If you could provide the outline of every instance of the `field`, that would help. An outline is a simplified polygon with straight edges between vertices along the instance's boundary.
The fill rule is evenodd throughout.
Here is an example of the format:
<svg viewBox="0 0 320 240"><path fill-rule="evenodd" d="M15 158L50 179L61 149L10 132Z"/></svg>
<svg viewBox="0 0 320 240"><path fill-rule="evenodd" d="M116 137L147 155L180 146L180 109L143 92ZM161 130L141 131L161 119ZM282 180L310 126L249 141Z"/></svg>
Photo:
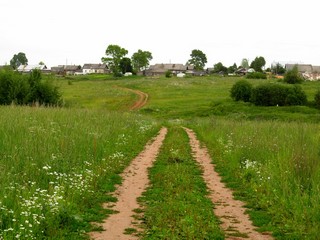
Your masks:
<svg viewBox="0 0 320 240"><path fill-rule="evenodd" d="M91 222L98 222L113 211L102 209L102 203L116 201L115 197L110 194L121 181L119 174L156 134L162 126L168 127L168 134L155 165L150 171L151 186L140 200L144 206L144 231L140 237L147 239L223 239L225 235L219 226L219 220L209 211L214 206L207 200L205 186L199 177L201 173L192 159L186 135L180 127L184 126L193 129L202 143L206 145L219 173L230 188L234 189L236 197L246 202L251 219L260 231L270 231L276 239L317 239L320 228L320 201L319 110L311 106L281 107L258 107L242 102L233 102L229 95L231 87L239 78L235 77L225 78L216 76L179 78L155 78L133 77L114 79L109 76L82 76L52 79L62 90L65 107L59 108L0 106L0 150L0 169L2 173L0 177L0 239L88 239L87 232L94 230ZM138 111L130 111L130 107L137 99L137 95L125 89L139 90L148 94L148 103ZM301 85L311 102L320 86L319 82L306 82ZM267 80L276 85L277 79L264 80L249 80L255 85ZM172 184L161 184L165 181Z"/></svg>

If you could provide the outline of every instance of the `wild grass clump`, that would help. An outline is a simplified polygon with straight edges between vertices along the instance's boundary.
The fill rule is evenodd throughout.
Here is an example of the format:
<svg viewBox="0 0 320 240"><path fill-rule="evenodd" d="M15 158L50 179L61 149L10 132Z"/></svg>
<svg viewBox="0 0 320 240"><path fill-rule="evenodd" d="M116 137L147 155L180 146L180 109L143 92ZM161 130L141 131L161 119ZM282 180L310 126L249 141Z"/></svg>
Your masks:
<svg viewBox="0 0 320 240"><path fill-rule="evenodd" d="M212 203L207 197L207 191L206 186L201 176L201 172L191 155L191 150L189 144L189 140L185 132L182 128L173 127L169 129L166 139L160 153L154 166L150 171L151 184L148 190L144 194L141 200L145 207L144 221L145 225L144 239L225 239L220 229L218 221L213 214L213 207Z"/></svg>
<svg viewBox="0 0 320 240"><path fill-rule="evenodd" d="M320 208L319 204L320 198L320 185L319 128L318 124L276 122L272 121L239 121L210 119L211 120L199 120L195 122L195 127L199 136L209 149L219 171L228 185L236 190L236 196L245 201L250 209L250 215L256 225L260 226L263 231L267 230L280 239L317 239L320 229L319 216Z"/></svg>
<svg viewBox="0 0 320 240"><path fill-rule="evenodd" d="M131 114L121 114L98 111L20 107L0 107L0 113L1 117L0 122L1 127L0 134L0 169L3 174L0 175L0 239L79 239L86 238L85 233L91 229L90 221L99 221L106 216L107 211L102 209L101 203L105 201L114 201L115 199L105 194L114 190L114 184L121 181L119 174L128 164L143 148L146 143L159 129L158 125L153 121L147 118Z"/></svg>

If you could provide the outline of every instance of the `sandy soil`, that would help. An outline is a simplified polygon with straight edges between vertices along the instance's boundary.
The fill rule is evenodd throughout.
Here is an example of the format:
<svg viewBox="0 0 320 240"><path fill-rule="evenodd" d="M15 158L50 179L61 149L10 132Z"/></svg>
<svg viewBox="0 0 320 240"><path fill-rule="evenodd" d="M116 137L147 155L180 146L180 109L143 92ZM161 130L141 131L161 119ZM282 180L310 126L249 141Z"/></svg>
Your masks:
<svg viewBox="0 0 320 240"><path fill-rule="evenodd" d="M214 169L214 166L206 148L205 147L201 148L200 143L197 139L195 133L189 129L185 129L190 139L190 144L195 158L200 165L203 171L203 176L210 194L209 196L215 206L214 213L222 222L221 226L226 234L226 239L230 240L243 239L263 240L268 239L273 239L271 235L267 233L261 233L256 231L249 217L245 212L244 203L233 198L233 195L231 190L225 187L224 183L222 183L221 178ZM247 238L243 237L234 237L239 235L239 233L247 235Z"/></svg>
<svg viewBox="0 0 320 240"><path fill-rule="evenodd" d="M148 168L150 168L155 160L163 141L167 132L167 128L162 128L159 133L159 135L155 138L153 142L149 143L145 148L132 162L125 170L122 174L123 181L121 186L119 186L115 194L118 200L112 208L114 210L119 212L111 215L104 222L102 226L105 231L101 232L94 232L90 234L91 239L104 240L108 239L113 240L124 240L139 239L136 236L123 234L126 228L137 228L137 220L132 217L135 213L132 211L140 207L136 199L140 197L145 190L149 183L148 176ZM136 222L134 225L133 222Z"/></svg>

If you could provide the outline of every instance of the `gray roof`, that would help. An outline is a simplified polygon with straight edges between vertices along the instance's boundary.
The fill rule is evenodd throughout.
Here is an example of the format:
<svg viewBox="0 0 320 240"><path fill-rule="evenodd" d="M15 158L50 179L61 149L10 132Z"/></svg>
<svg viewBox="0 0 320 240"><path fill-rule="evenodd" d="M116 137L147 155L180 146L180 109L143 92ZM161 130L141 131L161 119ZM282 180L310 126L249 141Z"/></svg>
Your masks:
<svg viewBox="0 0 320 240"><path fill-rule="evenodd" d="M97 64L84 64L83 69L100 69L105 70L103 69L108 69L108 66L106 64L102 64L101 63Z"/></svg>
<svg viewBox="0 0 320 240"><path fill-rule="evenodd" d="M149 68L150 71L161 72L165 72L169 70L172 71L186 71L186 66L182 64L154 64L156 65L151 65Z"/></svg>
<svg viewBox="0 0 320 240"><path fill-rule="evenodd" d="M29 72L35 69L42 70L43 70L47 69L46 65L20 65L17 70L23 72Z"/></svg>
<svg viewBox="0 0 320 240"><path fill-rule="evenodd" d="M303 73L304 72L311 72L309 73L313 72L312 65L310 64L286 64L285 66L286 70L291 70L295 67L293 66L297 66L299 72Z"/></svg>

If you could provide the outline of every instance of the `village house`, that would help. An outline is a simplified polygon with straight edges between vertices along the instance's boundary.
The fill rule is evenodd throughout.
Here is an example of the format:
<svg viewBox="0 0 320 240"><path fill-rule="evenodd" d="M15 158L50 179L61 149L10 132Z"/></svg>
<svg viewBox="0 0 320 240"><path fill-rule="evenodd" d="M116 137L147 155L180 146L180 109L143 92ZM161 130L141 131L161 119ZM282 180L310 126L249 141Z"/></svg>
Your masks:
<svg viewBox="0 0 320 240"><path fill-rule="evenodd" d="M49 70L48 70L46 65L41 65L37 64L39 65L20 65L17 69L18 72L25 73L30 73L31 71L36 69L42 71L40 72L47 73L51 71Z"/></svg>
<svg viewBox="0 0 320 240"><path fill-rule="evenodd" d="M316 80L320 80L320 66L313 66L310 64L286 64L285 67L286 71L291 70L296 66L297 66L298 72L307 80L313 81Z"/></svg>
<svg viewBox="0 0 320 240"><path fill-rule="evenodd" d="M58 75L76 75L77 73L81 73L82 75L82 69L80 65L57 65L59 66L51 67L51 72Z"/></svg>
<svg viewBox="0 0 320 240"><path fill-rule="evenodd" d="M184 73L187 69L187 67L185 65L181 64L154 64L156 65L152 65L146 70L145 71L145 75L148 76L153 76L166 75L164 74L168 71L171 71L172 73L172 74L176 75L179 73Z"/></svg>
<svg viewBox="0 0 320 240"><path fill-rule="evenodd" d="M110 73L110 71L107 65L106 64L102 64L100 63L98 64L84 64L83 69L82 67L83 74L91 74L95 73L102 74Z"/></svg>

